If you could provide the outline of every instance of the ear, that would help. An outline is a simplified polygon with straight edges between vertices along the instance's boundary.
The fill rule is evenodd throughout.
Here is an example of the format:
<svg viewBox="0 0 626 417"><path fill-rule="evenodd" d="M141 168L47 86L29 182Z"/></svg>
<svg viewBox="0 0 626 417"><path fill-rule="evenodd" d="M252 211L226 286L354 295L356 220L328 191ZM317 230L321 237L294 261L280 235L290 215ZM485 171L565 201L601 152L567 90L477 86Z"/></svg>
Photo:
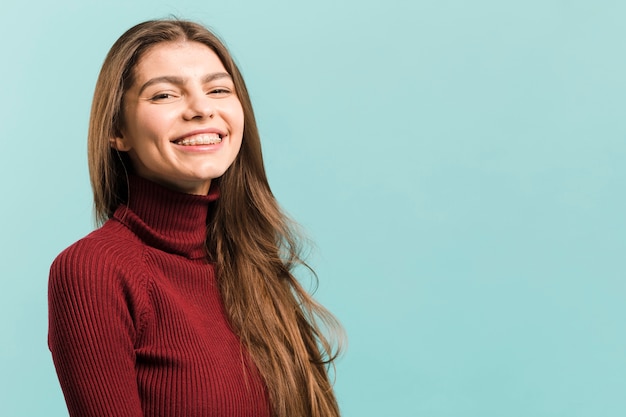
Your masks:
<svg viewBox="0 0 626 417"><path fill-rule="evenodd" d="M113 137L109 139L110 145L113 149L115 149L119 151L129 151L131 148L129 144L127 142L122 135L114 137Z"/></svg>

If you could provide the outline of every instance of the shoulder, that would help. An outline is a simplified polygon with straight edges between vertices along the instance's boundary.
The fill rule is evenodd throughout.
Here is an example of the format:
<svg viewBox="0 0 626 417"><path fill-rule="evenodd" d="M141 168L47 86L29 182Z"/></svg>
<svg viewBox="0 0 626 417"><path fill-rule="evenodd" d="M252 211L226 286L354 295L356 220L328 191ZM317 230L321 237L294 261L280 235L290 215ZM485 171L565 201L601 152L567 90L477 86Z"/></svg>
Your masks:
<svg viewBox="0 0 626 417"><path fill-rule="evenodd" d="M143 256L145 248L142 242L132 233L117 221L111 220L98 229L71 245L60 253L52 263L50 271L50 287L60 284L71 285L92 285L105 284L108 280L125 281L131 277L135 280L139 279L142 274Z"/></svg>
<svg viewBox="0 0 626 417"><path fill-rule="evenodd" d="M70 246L58 255L51 265L48 286L49 317L55 328L82 318L90 322L90 326L95 328L117 318L123 326L133 332L142 328L149 311L148 276L146 272L144 257L145 247L137 237L117 221L109 221L103 226ZM59 332L53 332L57 337Z"/></svg>

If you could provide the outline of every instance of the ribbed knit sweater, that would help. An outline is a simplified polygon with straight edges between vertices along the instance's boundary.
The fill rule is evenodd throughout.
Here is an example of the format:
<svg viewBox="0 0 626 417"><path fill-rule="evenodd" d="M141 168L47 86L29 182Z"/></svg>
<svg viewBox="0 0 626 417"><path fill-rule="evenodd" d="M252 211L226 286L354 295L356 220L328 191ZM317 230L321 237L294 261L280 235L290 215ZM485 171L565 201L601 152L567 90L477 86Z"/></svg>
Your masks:
<svg viewBox="0 0 626 417"><path fill-rule="evenodd" d="M228 324L216 281L214 267L207 259L205 245L207 216L218 194L213 188L206 197L179 193L137 177L130 179L129 203L118 208L113 217L102 226L61 253L51 267L49 286L49 345L70 415L76 417L266 417L271 414L267 392L258 371Z"/></svg>

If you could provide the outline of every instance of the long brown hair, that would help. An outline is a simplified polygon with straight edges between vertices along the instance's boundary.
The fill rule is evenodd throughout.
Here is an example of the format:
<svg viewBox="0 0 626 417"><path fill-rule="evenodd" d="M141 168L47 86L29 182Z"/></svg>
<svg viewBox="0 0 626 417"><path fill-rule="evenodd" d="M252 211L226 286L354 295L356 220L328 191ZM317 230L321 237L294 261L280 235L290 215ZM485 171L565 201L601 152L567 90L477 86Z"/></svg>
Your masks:
<svg viewBox="0 0 626 417"><path fill-rule="evenodd" d="M125 167L130 163L124 153L118 153L110 147L110 139L118 135L123 125L122 110L123 95L134 82L134 69L140 58L151 46L168 41L191 41L203 43L215 52L234 81L235 89L244 111L244 131L241 149L232 166L217 181L222 192L208 226L206 241L209 255L216 264L221 293L231 325L249 352L266 383L274 417L338 417L339 411L327 371L339 352L341 328L331 314L311 298L293 275L294 267L305 265L301 258L299 244L301 240L294 225L280 209L270 189L263 164L260 140L250 99L242 76L224 44L211 32L197 23L178 20L155 20L139 24L130 29L115 42L105 59L96 85L90 119L88 143L89 167L94 199L96 218L100 224L110 218L118 206L127 200ZM334 343L325 335L329 332L337 336Z"/></svg>

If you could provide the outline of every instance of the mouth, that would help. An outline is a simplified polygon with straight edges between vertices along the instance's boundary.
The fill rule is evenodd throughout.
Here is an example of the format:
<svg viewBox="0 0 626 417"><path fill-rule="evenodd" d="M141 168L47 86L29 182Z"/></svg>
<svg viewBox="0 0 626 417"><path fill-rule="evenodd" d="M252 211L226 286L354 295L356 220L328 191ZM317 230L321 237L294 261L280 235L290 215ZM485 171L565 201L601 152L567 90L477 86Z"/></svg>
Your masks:
<svg viewBox="0 0 626 417"><path fill-rule="evenodd" d="M214 145L221 143L223 139L223 135L216 133L201 133L188 136L172 141L173 144L184 146Z"/></svg>

